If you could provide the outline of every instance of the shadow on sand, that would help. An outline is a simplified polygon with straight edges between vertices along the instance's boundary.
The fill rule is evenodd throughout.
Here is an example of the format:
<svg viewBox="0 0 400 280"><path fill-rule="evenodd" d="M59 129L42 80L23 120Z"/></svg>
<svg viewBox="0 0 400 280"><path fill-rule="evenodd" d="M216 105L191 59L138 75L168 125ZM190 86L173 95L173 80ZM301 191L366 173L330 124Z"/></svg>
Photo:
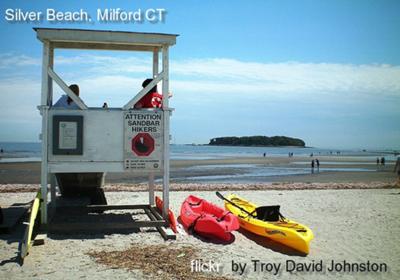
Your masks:
<svg viewBox="0 0 400 280"><path fill-rule="evenodd" d="M142 213L109 213L105 212L103 213L83 213L80 215L55 215L50 224L49 224L47 236L50 238L57 240L72 239L93 239L106 238L107 235L116 234L131 234L140 232L140 228L135 227L135 222L142 219L135 217L138 216L144 217Z"/></svg>
<svg viewBox="0 0 400 280"><path fill-rule="evenodd" d="M9 244L18 243L18 248L14 256L0 261L0 266L3 266L9 263L15 263L21 266L23 265L23 261L21 258L19 253L21 248L21 242L23 238L26 226L21 222L7 232L3 233L0 234L0 239L6 241L8 245Z"/></svg>
<svg viewBox="0 0 400 280"><path fill-rule="evenodd" d="M210 237L201 236L195 233L191 234L196 238L204 242L219 245L227 245L231 244L235 241L235 237L234 235L230 233L230 240L226 241L221 240L216 238Z"/></svg>
<svg viewBox="0 0 400 280"><path fill-rule="evenodd" d="M16 227L13 232L6 234L2 234L0 235L1 239L7 241L7 244L18 243L19 243L17 252L16 250L15 252L15 256L8 258L10 259L5 259L0 261L0 266L3 266L9 263L15 263L21 266L23 265L23 261L20 256L19 251L20 253L21 244L20 240L21 242L23 235L24 229L23 225Z"/></svg>
<svg viewBox="0 0 400 280"><path fill-rule="evenodd" d="M284 245L274 241L262 236L257 235L241 228L239 230L240 233L257 244L261 246L271 250L277 252L290 256L297 256L306 257L307 255Z"/></svg>

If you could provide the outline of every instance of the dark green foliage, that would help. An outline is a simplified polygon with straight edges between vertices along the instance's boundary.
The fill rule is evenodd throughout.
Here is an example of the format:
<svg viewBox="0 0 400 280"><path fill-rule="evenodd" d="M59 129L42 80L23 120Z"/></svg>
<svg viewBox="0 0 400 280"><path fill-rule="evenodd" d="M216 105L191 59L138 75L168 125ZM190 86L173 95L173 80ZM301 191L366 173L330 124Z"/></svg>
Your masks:
<svg viewBox="0 0 400 280"><path fill-rule="evenodd" d="M210 140L209 145L217 145L240 146L295 146L304 147L306 142L300 139L283 136L275 136L271 137L263 136L246 136L242 137L222 137L214 138Z"/></svg>

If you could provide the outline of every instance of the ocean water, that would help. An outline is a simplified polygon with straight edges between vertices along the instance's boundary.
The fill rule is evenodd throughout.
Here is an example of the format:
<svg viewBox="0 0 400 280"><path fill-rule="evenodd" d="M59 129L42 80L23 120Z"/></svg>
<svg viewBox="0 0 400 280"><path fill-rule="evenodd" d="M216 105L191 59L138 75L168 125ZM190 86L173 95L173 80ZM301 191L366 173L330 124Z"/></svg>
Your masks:
<svg viewBox="0 0 400 280"><path fill-rule="evenodd" d="M41 157L41 143L23 142L0 142L0 149L2 149L2 153L0 153L0 162L17 162L36 161L40 161Z"/></svg>
<svg viewBox="0 0 400 280"><path fill-rule="evenodd" d="M371 159L376 159L376 157L385 156L387 160L395 160L396 157L388 151L379 152L377 151L367 151L360 149L345 149L339 150L335 149L317 148L283 147L244 147L222 146L194 145L181 145L171 144L170 149L171 159L179 160L188 159L186 160L197 159L213 159L235 157L261 157L265 153L267 157L275 157L288 156L289 153L292 153L296 156L308 156L312 154L315 156L322 155L337 155L346 156L367 157ZM3 149L3 153L0 153L0 162L13 162L36 161L40 161L41 153L41 143L22 142L0 142L0 148Z"/></svg>
<svg viewBox="0 0 400 280"><path fill-rule="evenodd" d="M185 168L185 171L209 171L210 174L217 174L215 175L204 175L198 176L196 175L182 178L178 177L172 179L177 182L193 182L216 183L224 182L225 183L232 183L241 182L245 183L262 182L269 182L269 178L275 176L305 175L311 172L308 162L307 165L299 167L297 166L273 166L258 164L237 164L215 165L209 165L193 166ZM374 169L362 168L322 167L319 170L315 169L315 174L326 172L367 172L374 171ZM236 174L229 174L231 169L235 170Z"/></svg>
<svg viewBox="0 0 400 280"><path fill-rule="evenodd" d="M171 145L171 159L210 159L232 157L260 157L265 153L267 157L280 157L284 156L287 157L289 153L293 153L296 156L310 156L312 153L314 156L323 155L357 156L368 157L376 159L377 156L386 156L388 160L394 158L394 156L390 154L380 153L376 151L370 151L359 149L332 149L308 147L304 148L300 147L254 147L232 146L219 146L197 145Z"/></svg>

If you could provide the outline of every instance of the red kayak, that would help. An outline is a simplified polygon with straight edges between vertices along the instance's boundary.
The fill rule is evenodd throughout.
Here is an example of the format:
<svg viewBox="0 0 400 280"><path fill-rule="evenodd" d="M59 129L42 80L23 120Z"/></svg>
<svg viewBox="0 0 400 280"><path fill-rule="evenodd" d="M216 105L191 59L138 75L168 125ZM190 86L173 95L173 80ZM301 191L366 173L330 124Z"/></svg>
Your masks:
<svg viewBox="0 0 400 280"><path fill-rule="evenodd" d="M168 215L170 224L170 228L172 229L174 233L177 233L177 226L175 217L172 211L169 208L168 213ZM162 213L163 209L163 202L161 198L157 196L155 198L156 203L156 207L157 207L160 213Z"/></svg>
<svg viewBox="0 0 400 280"><path fill-rule="evenodd" d="M231 231L239 229L239 223L237 217L230 212L223 209L205 200L192 195L191 195L186 198L181 207L180 218L184 227L190 232L193 231L199 235L210 238L216 238L225 241L230 241L232 237Z"/></svg>

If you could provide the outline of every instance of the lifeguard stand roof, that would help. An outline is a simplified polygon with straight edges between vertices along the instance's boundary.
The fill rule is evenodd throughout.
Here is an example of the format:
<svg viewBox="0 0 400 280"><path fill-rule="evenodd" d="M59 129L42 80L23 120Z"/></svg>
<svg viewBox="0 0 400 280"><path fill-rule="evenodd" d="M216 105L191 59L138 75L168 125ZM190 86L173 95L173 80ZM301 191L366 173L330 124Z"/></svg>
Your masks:
<svg viewBox="0 0 400 280"><path fill-rule="evenodd" d="M37 33L37 38L44 43L47 42L51 43L54 48L75 49L111 50L144 51L152 51L165 45L170 46L175 44L177 35L175 34L153 33L132 32L118 31L91 30L77 29L42 28L33 28Z"/></svg>

